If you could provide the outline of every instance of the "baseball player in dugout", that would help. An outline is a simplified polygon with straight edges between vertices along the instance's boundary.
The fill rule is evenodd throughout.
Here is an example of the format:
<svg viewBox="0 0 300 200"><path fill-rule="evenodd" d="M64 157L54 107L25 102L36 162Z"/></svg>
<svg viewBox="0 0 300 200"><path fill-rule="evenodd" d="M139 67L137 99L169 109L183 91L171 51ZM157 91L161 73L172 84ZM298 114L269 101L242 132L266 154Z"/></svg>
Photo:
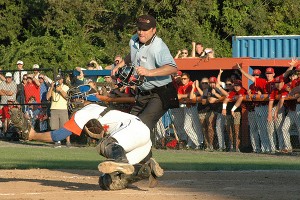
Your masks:
<svg viewBox="0 0 300 200"><path fill-rule="evenodd" d="M143 79L143 83L137 85L136 105L132 108L130 113L139 117L148 127L151 131L153 129L160 118L169 108L179 107L177 92L172 82L171 75L177 73L177 66L166 44L156 34L157 31L156 26L156 21L154 17L150 15L143 15L137 18L137 33L133 35L129 43L130 48L130 52L121 63L118 64L112 71L113 76L125 66L132 66L135 73L140 77L136 78L139 80ZM155 136L151 133L152 142Z"/></svg>
<svg viewBox="0 0 300 200"><path fill-rule="evenodd" d="M82 85L71 89L68 91L68 108L72 115L69 121L66 122L62 128L52 131L42 133L38 133L26 123L22 116L20 109L15 109L11 111L11 119L15 126L21 130L23 134L21 135L24 140L34 140L46 142L53 142L60 141L73 134L80 136L83 132L90 138L98 140L98 145L95 147L98 153L107 159L99 164L98 169L102 174L99 178L99 186L105 190L118 190L126 188L130 184L149 177L149 187L155 187L158 182L157 178L162 176L164 171L154 159L149 156L152 144L150 137L150 130L137 116L127 113L101 106L101 102L97 93L92 92L90 85Z"/></svg>

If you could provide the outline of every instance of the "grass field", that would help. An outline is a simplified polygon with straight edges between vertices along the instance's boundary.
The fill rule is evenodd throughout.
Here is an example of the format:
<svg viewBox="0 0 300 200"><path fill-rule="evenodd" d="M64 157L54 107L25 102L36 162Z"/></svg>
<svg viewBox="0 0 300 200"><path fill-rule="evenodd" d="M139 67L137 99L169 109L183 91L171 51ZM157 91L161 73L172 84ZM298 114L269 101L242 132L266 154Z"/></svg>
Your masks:
<svg viewBox="0 0 300 200"><path fill-rule="evenodd" d="M154 149L153 152L154 156L165 170L207 171L212 171L223 170L227 171L250 170L300 170L300 157L299 153L287 155L273 155L246 153L222 152L210 152L187 150L158 150ZM98 164L104 159L103 157L98 155L94 147L53 148L52 146L42 143L31 142L27 143L10 143L0 141L0 169L30 169L34 168L49 169L97 169Z"/></svg>

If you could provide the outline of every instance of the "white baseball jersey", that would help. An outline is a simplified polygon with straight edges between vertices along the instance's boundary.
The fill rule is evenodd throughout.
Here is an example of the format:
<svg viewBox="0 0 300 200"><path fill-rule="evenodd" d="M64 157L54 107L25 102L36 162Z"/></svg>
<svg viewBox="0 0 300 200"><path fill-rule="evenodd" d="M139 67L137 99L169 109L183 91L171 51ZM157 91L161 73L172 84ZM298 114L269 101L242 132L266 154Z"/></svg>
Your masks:
<svg viewBox="0 0 300 200"><path fill-rule="evenodd" d="M96 104L90 104L75 113L72 117L63 127L79 136L81 133L86 123L91 119L97 119L107 131L107 134L116 139L119 145L123 147L126 153L126 156L130 164L137 164L147 156L150 151L152 144L150 137L150 131L148 127L137 117L133 115L123 112L116 110L111 110L106 113L103 117L100 114L107 108Z"/></svg>

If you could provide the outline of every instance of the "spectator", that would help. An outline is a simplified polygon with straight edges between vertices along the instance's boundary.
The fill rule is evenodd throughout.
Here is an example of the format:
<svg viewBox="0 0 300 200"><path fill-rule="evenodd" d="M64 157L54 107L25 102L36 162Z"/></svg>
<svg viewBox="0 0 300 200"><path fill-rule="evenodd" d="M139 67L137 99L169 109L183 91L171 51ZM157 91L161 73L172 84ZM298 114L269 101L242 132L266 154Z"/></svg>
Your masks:
<svg viewBox="0 0 300 200"><path fill-rule="evenodd" d="M0 83L6 80L5 76L3 75L1 71L2 71L2 68L0 68Z"/></svg>
<svg viewBox="0 0 300 200"><path fill-rule="evenodd" d="M180 140L180 145L185 145L182 147L185 147L188 140L187 138L187 134L185 132L183 124L184 124L184 117L183 119L184 113L184 108L182 107L178 107L180 108L174 108L169 110L169 112L171 116L173 122L179 138ZM181 73L183 72L178 70L177 73L172 76L173 83L176 89L177 89L177 94L178 92L179 87L183 85L182 82L181 77L183 73ZM183 104L181 105L186 105L184 104Z"/></svg>
<svg viewBox="0 0 300 200"><path fill-rule="evenodd" d="M40 85L39 81L35 77L33 74L27 74L27 81L25 85L24 86L25 99L25 103L28 103L30 98L30 97L34 96L36 100L37 103L41 103L40 90Z"/></svg>
<svg viewBox="0 0 300 200"><path fill-rule="evenodd" d="M247 95L247 91L243 86L242 88L242 83L240 80L236 80L233 84L234 84L234 90L232 90L223 102L223 108L222 113L225 117L227 114L226 121L227 119L226 129L229 136L230 147L230 151L233 151L240 152L240 148L239 150L240 144L240 138L239 132L240 134L241 113L241 109L240 107L242 102L245 95ZM238 98L234 104L232 108L231 107L227 108L227 105L230 100L233 101L235 100L235 96L238 96ZM235 146L235 148L232 147Z"/></svg>
<svg viewBox="0 0 300 200"><path fill-rule="evenodd" d="M9 130L10 126L10 117L9 110L14 107L19 107L15 105L16 101L12 99L8 99L7 101L7 105L4 105L2 108L2 116L3 132L5 133Z"/></svg>
<svg viewBox="0 0 300 200"><path fill-rule="evenodd" d="M100 64L99 65L97 61L93 60L92 59L89 63L94 67L94 70L103 70L103 68Z"/></svg>
<svg viewBox="0 0 300 200"><path fill-rule="evenodd" d="M23 61L19 60L18 62L17 60L17 70L19 71L14 72L13 79L17 85L21 84L23 76L28 73L26 72L28 71L24 71L23 67L24 65Z"/></svg>
<svg viewBox="0 0 300 200"><path fill-rule="evenodd" d="M24 92L24 88L22 82L23 77L27 74L27 71L24 71L23 67L24 65L23 61L19 60L17 62L17 70L19 71L14 72L13 77L13 79L17 85L17 89L16 100L20 103L22 104L25 103Z"/></svg>
<svg viewBox="0 0 300 200"><path fill-rule="evenodd" d="M185 49L179 50L178 51L175 57L174 56L175 59L180 58L188 58L188 51L185 47Z"/></svg>
<svg viewBox="0 0 300 200"><path fill-rule="evenodd" d="M51 85L51 84L53 81L45 75L43 74L39 74L38 81L39 79L40 89L40 94L41 102L46 102L47 100L47 94L48 90Z"/></svg>
<svg viewBox="0 0 300 200"><path fill-rule="evenodd" d="M6 80L0 83L0 90L1 100L1 104L7 104L7 100L10 99L14 101L16 101L17 86L15 82L12 79L12 73L8 72L5 74L5 78Z"/></svg>
<svg viewBox="0 0 300 200"><path fill-rule="evenodd" d="M266 152L265 151L265 149L262 150L262 146L260 141L262 141L261 134L256 117L255 108L261 105L261 102L255 101L247 101L243 103L245 103L248 113L248 120L250 135L250 139L252 148L254 153ZM260 96L262 93L262 92L253 82L249 87L248 91L248 95L256 95ZM258 69L254 69L253 72L252 76L256 77L260 77L261 75L261 71Z"/></svg>
<svg viewBox="0 0 300 200"><path fill-rule="evenodd" d="M221 84L219 76L221 76L222 71L221 69L218 78L214 77L210 77L209 80L209 84L212 89L211 91L211 95L208 96L208 101L211 105L211 109L214 113L216 117L216 132L218 140L218 151L222 152L226 150L224 130L225 130L225 116L222 115L222 102L224 97L228 96L228 93L219 85Z"/></svg>
<svg viewBox="0 0 300 200"><path fill-rule="evenodd" d="M40 73L39 71L38 71L40 67L39 66L38 64L34 64L33 67L33 71L34 69L33 74L33 79L34 77L37 81Z"/></svg>
<svg viewBox="0 0 300 200"><path fill-rule="evenodd" d="M95 70L96 68L95 69L95 64L94 62L96 62L95 60L93 63L88 63L86 66L86 68L76 67L75 70L76 70L80 73L77 77L76 75L76 85L88 84L91 81L96 82L97 78L96 76L85 75L83 72L85 70ZM99 69L99 66L98 67Z"/></svg>
<svg viewBox="0 0 300 200"><path fill-rule="evenodd" d="M26 118L30 120L31 124L36 131L37 129L37 122L38 116L40 113L40 109L38 105L35 103L37 103L35 97L33 96L31 96L28 101L28 104L30 104L26 106L25 111Z"/></svg>
<svg viewBox="0 0 300 200"><path fill-rule="evenodd" d="M215 117L214 113L211 108L211 104L208 101L208 97L211 96L212 88L209 87L209 82L208 78L204 77L201 81L201 87L197 79L194 83L193 88L194 89L195 87L196 91L195 93L193 89L190 96L190 98L196 98L196 96L200 96L202 101L197 104L198 115L202 128L202 133L204 133L204 139L206 148L204 149L207 151L213 151L214 149L213 145L214 137L214 133Z"/></svg>
<svg viewBox="0 0 300 200"><path fill-rule="evenodd" d="M201 147L203 143L203 137L202 128L199 119L196 104L192 103L188 103L181 106L185 107L184 108L184 129L187 134L189 138L186 148L189 149L193 146L193 143L195 145L195 149L199 149L203 148ZM194 84L190 79L190 75L187 73L182 73L181 79L182 81L182 86L179 86L178 91L178 98L181 99L188 99L190 98L190 94L196 90L197 84L196 85L197 79Z"/></svg>
<svg viewBox="0 0 300 200"><path fill-rule="evenodd" d="M113 70L117 65L123 61L123 59L121 55L116 55L114 59L114 63L105 67L105 70Z"/></svg>
<svg viewBox="0 0 300 200"><path fill-rule="evenodd" d="M50 124L51 130L56 130L62 127L63 127L64 123L68 121L69 120L68 115L67 101L66 99L68 95L67 94L69 87L63 83L63 76L60 74L58 74L55 79L56 83L52 82L51 86L48 91L47 94L47 100L51 100L51 105L50 110L51 108L51 113ZM70 137L69 135L66 139L66 146L69 147L71 146ZM61 143L60 141L56 143L55 142L55 147L61 147Z"/></svg>
<svg viewBox="0 0 300 200"><path fill-rule="evenodd" d="M209 58L213 58L215 57L214 52L215 51L211 48L205 48L205 50L202 43L198 43L192 42L192 57Z"/></svg>
<svg viewBox="0 0 300 200"><path fill-rule="evenodd" d="M279 100L276 106L275 105L274 118L274 122L279 124L275 128L279 127L277 128L280 130L276 130L277 134L278 140L279 151L285 153L292 152L292 148L290 140L290 136L287 130L283 132L283 128L282 125L285 119L285 109L284 102L286 97L288 96L289 92L287 89L288 86L284 84L284 77L279 76L274 79L275 85L276 88L271 92L269 100L269 107L274 105L274 102L277 96L279 96Z"/></svg>

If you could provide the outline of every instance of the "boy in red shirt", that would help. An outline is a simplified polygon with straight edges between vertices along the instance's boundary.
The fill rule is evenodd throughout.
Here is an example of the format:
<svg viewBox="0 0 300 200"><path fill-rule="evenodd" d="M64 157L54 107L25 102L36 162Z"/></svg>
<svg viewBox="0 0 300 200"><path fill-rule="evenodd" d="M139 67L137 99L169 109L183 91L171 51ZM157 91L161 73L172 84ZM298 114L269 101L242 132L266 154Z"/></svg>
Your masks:
<svg viewBox="0 0 300 200"><path fill-rule="evenodd" d="M229 93L228 97L223 101L223 107L222 114L225 115L228 111L227 109L226 111L228 101L236 101L230 112L231 112L231 116L226 119L229 120L229 124L227 121L227 131L229 135L230 145L230 149L231 151L234 143L235 145L235 151L237 152L241 151L239 149L240 142L239 135L240 130L241 114L241 109L240 107L242 103L244 96L247 95L247 91L243 86L242 88L242 84L241 80L238 80L234 81L234 90L230 92ZM235 141L233 139L233 131L234 129ZM237 95L237 100L236 98Z"/></svg>

